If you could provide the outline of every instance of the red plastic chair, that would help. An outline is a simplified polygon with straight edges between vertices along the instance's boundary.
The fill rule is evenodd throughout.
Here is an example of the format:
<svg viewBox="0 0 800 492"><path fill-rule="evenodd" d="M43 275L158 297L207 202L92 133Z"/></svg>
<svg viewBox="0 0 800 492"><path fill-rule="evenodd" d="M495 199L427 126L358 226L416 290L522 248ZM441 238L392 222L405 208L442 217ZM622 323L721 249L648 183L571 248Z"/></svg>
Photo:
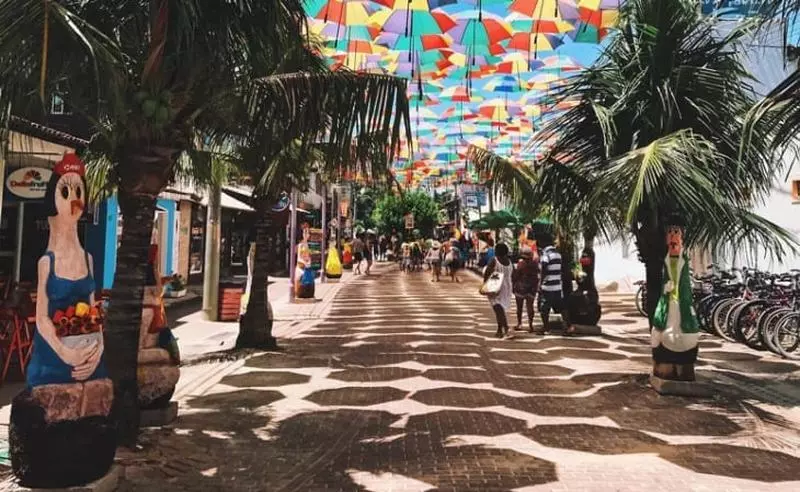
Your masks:
<svg viewBox="0 0 800 492"><path fill-rule="evenodd" d="M2 373L0 376L0 384L5 383L12 360L16 358L18 367L23 378L25 377L25 372L27 364L31 354L32 344L32 340L30 328L25 316L21 315L15 308L4 308L0 314L0 325L2 328L2 335L0 335L0 348L4 360Z"/></svg>

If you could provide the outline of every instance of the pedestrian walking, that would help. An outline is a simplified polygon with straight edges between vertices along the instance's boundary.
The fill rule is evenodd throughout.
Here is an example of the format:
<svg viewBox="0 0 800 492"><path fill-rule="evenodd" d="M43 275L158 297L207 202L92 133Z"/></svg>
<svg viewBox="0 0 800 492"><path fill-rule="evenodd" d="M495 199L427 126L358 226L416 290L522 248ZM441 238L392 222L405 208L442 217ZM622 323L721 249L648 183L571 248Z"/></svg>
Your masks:
<svg viewBox="0 0 800 492"><path fill-rule="evenodd" d="M497 294L489 296L489 301L492 306L496 319L498 328L495 336L499 338L505 337L509 339L513 338L515 334L515 330L509 330L509 328L506 314L509 308L512 294L512 278L514 266L509 257L509 247L503 243L499 243L495 248L495 255L492 261L488 264L484 273L484 283L496 272L502 276L502 283Z"/></svg>
<svg viewBox="0 0 800 492"><path fill-rule="evenodd" d="M392 234L390 240L390 244L391 250L395 258L401 258L401 245L399 237L396 230L393 229Z"/></svg>
<svg viewBox="0 0 800 492"><path fill-rule="evenodd" d="M460 280L458 276L458 271L460 268L461 260L460 251L457 245L459 243L454 238L450 240L449 249L445 257L445 265L447 268L452 282L458 283Z"/></svg>
<svg viewBox="0 0 800 492"><path fill-rule="evenodd" d="M423 246L421 238L420 240L413 241L411 245L412 253L412 271L416 272L418 271L422 271L422 267L424 256L424 251Z"/></svg>
<svg viewBox="0 0 800 492"><path fill-rule="evenodd" d="M378 245L379 250L379 254L378 261L386 261L387 259L386 255L387 253L388 241L386 235L382 234L379 238Z"/></svg>
<svg viewBox="0 0 800 492"><path fill-rule="evenodd" d="M374 254L375 240L374 235L370 234L366 234L365 238L364 259L367 265L365 272L366 275L370 275L371 267L373 263Z"/></svg>
<svg viewBox="0 0 800 492"><path fill-rule="evenodd" d="M529 332L533 333L534 303L539 284L539 264L533 253L533 249L528 246L524 246L521 250L521 259L519 260L512 276L512 289L516 300L517 310L517 324L516 329L521 330L522 322L523 307L525 307L527 312L529 327Z"/></svg>
<svg viewBox="0 0 800 492"><path fill-rule="evenodd" d="M432 277L431 282L439 282L440 280L443 251L441 243L434 240L431 244L431 246L426 256L426 261L430 266Z"/></svg>
<svg viewBox="0 0 800 492"><path fill-rule="evenodd" d="M402 272L406 274L410 272L412 265L412 246L408 243L404 242L401 246L401 258L400 267Z"/></svg>
<svg viewBox="0 0 800 492"><path fill-rule="evenodd" d="M541 274L539 304L539 309L543 325L543 331L548 332L550 327L549 324L549 318L551 310L556 313L561 314L564 325L567 326L566 334L571 334L572 330L569 326L566 311L562 309L563 305L562 256L557 250L551 237L545 237L541 240L544 247L540 258L541 268Z"/></svg>
<svg viewBox="0 0 800 492"><path fill-rule="evenodd" d="M365 246L361 236L357 234L353 240L352 244L353 256L353 271L354 275L361 275L361 264L364 258Z"/></svg>

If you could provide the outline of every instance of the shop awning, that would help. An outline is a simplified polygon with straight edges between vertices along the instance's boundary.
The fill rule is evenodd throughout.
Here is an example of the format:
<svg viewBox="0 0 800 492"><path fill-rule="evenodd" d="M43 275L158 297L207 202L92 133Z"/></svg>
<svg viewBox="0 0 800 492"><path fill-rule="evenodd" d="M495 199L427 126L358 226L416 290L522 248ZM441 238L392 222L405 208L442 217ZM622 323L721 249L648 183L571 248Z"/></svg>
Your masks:
<svg viewBox="0 0 800 492"><path fill-rule="evenodd" d="M221 204L222 208L251 212L254 212L254 209L245 203L239 200L224 192L221 192Z"/></svg>
<svg viewBox="0 0 800 492"><path fill-rule="evenodd" d="M224 209L235 210L249 212L254 212L254 209L247 204L228 194L223 191L221 194L221 207ZM199 203L204 206L208 206L208 198L204 195Z"/></svg>

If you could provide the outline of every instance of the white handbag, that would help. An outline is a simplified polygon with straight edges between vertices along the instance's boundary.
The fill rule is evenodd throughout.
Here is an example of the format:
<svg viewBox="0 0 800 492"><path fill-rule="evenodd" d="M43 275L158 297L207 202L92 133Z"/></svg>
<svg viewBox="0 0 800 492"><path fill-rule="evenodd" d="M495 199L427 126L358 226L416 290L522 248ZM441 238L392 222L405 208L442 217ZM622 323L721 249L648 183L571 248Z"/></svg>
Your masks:
<svg viewBox="0 0 800 492"><path fill-rule="evenodd" d="M504 278L504 273L501 271L495 270L489 277L482 285L479 291L481 295L488 296L495 296L499 294L503 284ZM496 269L497 264L496 262L495 267Z"/></svg>

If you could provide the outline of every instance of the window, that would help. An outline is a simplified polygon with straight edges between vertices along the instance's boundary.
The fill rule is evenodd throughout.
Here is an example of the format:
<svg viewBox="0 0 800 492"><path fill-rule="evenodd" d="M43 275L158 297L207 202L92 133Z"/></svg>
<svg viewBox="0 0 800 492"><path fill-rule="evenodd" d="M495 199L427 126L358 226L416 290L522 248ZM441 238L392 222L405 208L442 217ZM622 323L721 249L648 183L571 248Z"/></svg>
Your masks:
<svg viewBox="0 0 800 492"><path fill-rule="evenodd" d="M791 183L791 190L792 200L795 202L800 202L800 180L792 180Z"/></svg>
<svg viewBox="0 0 800 492"><path fill-rule="evenodd" d="M51 114L60 115L67 114L65 104L63 98L57 94L53 94L51 102Z"/></svg>

